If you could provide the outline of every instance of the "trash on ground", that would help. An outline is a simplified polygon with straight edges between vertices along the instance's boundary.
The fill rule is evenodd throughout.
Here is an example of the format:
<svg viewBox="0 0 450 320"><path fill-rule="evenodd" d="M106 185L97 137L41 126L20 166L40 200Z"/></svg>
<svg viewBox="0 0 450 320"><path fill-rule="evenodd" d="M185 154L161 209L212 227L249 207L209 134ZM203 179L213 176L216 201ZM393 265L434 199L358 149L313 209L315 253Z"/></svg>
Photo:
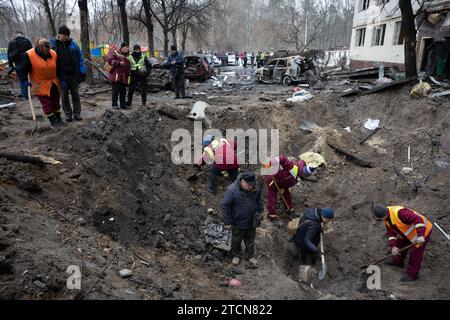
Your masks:
<svg viewBox="0 0 450 320"><path fill-rule="evenodd" d="M212 245L216 248L220 250L227 251L231 251L231 237L230 230L226 229L222 224L211 223L202 227L202 232L205 238L206 242Z"/></svg>
<svg viewBox="0 0 450 320"><path fill-rule="evenodd" d="M326 166L326 163L324 158L320 154L312 152L307 152L299 156L300 160L302 160L306 162L309 167L314 168L318 168L322 166Z"/></svg>
<svg viewBox="0 0 450 320"><path fill-rule="evenodd" d="M314 129L318 129L319 127L316 123L310 120L305 120L301 122L300 123L300 129L304 130L305 131L312 131Z"/></svg>
<svg viewBox="0 0 450 320"><path fill-rule="evenodd" d="M287 99L288 102L292 102L295 103L300 102L304 102L313 99L314 97L309 91L303 90L299 90L299 91L294 93L292 97L292 98Z"/></svg>
<svg viewBox="0 0 450 320"><path fill-rule="evenodd" d="M418 84L414 86L410 93L410 95L411 97L416 98L425 97L429 95L432 89L430 84L421 80L420 81Z"/></svg>
<svg viewBox="0 0 450 320"><path fill-rule="evenodd" d="M234 288L241 288L243 286L240 280L236 279L229 279L231 280L226 281L226 285L227 285Z"/></svg>
<svg viewBox="0 0 450 320"><path fill-rule="evenodd" d="M195 103L191 112L188 117L189 119L198 120L204 119L206 118L205 111L210 106L208 103L201 101L197 101L199 102Z"/></svg>
<svg viewBox="0 0 450 320"><path fill-rule="evenodd" d="M375 120L371 119L368 119L364 125L364 129L365 128L369 130L374 130L378 128L379 128L380 124L380 120L376 119Z"/></svg>

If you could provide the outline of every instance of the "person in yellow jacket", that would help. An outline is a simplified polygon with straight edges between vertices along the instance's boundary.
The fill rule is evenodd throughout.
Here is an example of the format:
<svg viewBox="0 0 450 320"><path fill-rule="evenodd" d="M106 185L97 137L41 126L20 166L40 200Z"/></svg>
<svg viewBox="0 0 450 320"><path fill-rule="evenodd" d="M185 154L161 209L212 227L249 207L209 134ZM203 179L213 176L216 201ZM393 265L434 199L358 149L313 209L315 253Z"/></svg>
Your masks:
<svg viewBox="0 0 450 320"><path fill-rule="evenodd" d="M49 41L44 38L39 38L36 43L36 47L27 51L25 57L25 66L24 68L29 75L30 82L26 84L31 86L31 90L38 98L42 106L43 111L49 120L52 127L58 129L62 122L61 117L60 95L61 91L61 83L57 76L57 61L58 57L56 52L52 50Z"/></svg>
<svg viewBox="0 0 450 320"><path fill-rule="evenodd" d="M406 275L400 280L403 282L408 282L417 280L426 247L430 239L432 228L431 222L423 215L418 213L411 209L400 206L395 206L385 207L377 206L373 208L374 217L379 221L384 221L387 230L388 240L388 244L392 251L394 258L392 261L388 261L387 264L392 266L403 267L405 258L410 250L409 264L406 271ZM401 249L406 247L411 244L415 244L411 249L400 252Z"/></svg>

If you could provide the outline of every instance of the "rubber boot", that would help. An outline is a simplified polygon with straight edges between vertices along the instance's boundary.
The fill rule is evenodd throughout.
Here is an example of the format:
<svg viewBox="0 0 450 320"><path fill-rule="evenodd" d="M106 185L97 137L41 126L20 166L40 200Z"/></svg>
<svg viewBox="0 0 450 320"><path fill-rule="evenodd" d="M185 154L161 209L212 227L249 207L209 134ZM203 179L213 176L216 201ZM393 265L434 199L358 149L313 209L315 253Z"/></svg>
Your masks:
<svg viewBox="0 0 450 320"><path fill-rule="evenodd" d="M60 124L56 115L54 114L53 114L49 116L48 117L50 124L51 128L59 130L60 128Z"/></svg>

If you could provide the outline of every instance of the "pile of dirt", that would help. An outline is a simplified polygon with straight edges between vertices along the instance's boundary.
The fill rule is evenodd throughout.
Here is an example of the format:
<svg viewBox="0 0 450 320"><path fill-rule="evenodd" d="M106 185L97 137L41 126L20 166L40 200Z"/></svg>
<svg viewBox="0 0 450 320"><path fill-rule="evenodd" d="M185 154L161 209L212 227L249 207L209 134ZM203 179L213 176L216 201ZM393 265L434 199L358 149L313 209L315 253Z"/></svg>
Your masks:
<svg viewBox="0 0 450 320"><path fill-rule="evenodd" d="M0 298L86 298L137 299L242 298L256 299L381 298L449 298L450 289L445 281L448 268L448 243L438 231L434 231L418 285L398 283L401 271L383 267L382 290L370 292L362 287L359 267L385 254L387 250L384 226L373 221L370 211L372 201L384 204L402 204L422 212L449 231L450 225L448 215L449 157L439 145L440 137L447 132L450 124L449 102L409 99L408 88L386 93L343 100L332 94L317 94L314 100L292 106L284 103L286 95L283 91L264 101L258 99L271 87L258 87L260 94L242 92L212 98L207 113L213 127L224 131L229 128L280 129L281 154L294 157L308 151L318 152L326 159L327 166L292 190L297 212L301 213L308 207L333 206L338 216L326 229L325 242L329 274L325 281L314 280L311 287L297 283L298 260L287 235L286 218L280 226L264 220L257 241L257 252L261 267L257 270L230 266L230 256L206 242L202 231L205 224L219 221L220 199L207 193L208 176L204 174L195 185L185 179L196 171L191 166L175 165L171 160L172 145L170 141L173 130L185 129L193 133L193 122L187 118L192 101L175 103L162 94L154 97L149 108L125 113L108 110L101 112L82 125L65 127L59 132L40 130L32 141L23 131L25 109L0 112L0 121L6 134L0 142L1 148L18 153L43 154L62 161L63 165L41 168L0 159ZM82 265L83 289L81 293L68 290L66 284L68 265ZM369 133L362 125L368 118L381 120L382 130L365 144L358 143ZM224 280L237 277L245 284L238 290L224 287ZM401 170L407 165L407 146L412 148L413 172L406 175ZM305 120L312 120L320 127L309 132L300 129L299 124ZM120 279L118 271L125 268L134 270L131 280ZM219 195L226 189L228 180L219 179ZM258 166L242 166L256 171ZM208 208L213 208L215 213L207 214Z"/></svg>

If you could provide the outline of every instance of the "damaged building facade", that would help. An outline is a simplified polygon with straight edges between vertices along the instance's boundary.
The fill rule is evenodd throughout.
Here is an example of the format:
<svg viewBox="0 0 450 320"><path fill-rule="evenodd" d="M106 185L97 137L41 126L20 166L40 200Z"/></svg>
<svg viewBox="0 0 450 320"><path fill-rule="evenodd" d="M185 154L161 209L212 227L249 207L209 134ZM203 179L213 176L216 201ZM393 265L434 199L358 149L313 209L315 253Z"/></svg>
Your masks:
<svg viewBox="0 0 450 320"><path fill-rule="evenodd" d="M357 0L355 8L350 56L352 68L360 68L377 66L382 64L387 67L396 67L400 70L404 71L404 40L401 30L401 23L402 19L400 10L398 6L398 1L390 0ZM430 0L425 3L423 8L417 18L416 23L419 27L417 41L417 64L419 72L425 72L442 80L450 78L450 60L448 56L450 49L450 0ZM420 8L419 4L413 1L413 9L417 13Z"/></svg>

